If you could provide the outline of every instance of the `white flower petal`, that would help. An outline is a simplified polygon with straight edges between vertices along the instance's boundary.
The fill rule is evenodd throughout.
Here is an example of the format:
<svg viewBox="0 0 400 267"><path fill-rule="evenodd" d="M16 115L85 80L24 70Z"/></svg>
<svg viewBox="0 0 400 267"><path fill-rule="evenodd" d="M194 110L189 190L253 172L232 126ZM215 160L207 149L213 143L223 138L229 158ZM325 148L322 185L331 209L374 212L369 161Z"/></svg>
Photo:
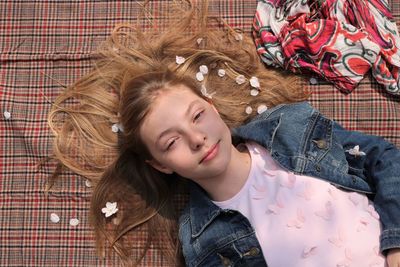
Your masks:
<svg viewBox="0 0 400 267"><path fill-rule="evenodd" d="M243 40L243 35L239 33L235 35L235 38L238 42L239 41Z"/></svg>
<svg viewBox="0 0 400 267"><path fill-rule="evenodd" d="M251 114L252 112L252 108L249 106L247 106L245 110L246 114Z"/></svg>
<svg viewBox="0 0 400 267"><path fill-rule="evenodd" d="M92 184L90 180L86 179L85 182L85 186L89 188L93 187L92 186Z"/></svg>
<svg viewBox="0 0 400 267"><path fill-rule="evenodd" d="M199 46L200 44L203 40L203 38L198 38L196 41Z"/></svg>
<svg viewBox="0 0 400 267"><path fill-rule="evenodd" d="M60 220L59 216L55 213L51 213L50 216L50 220L54 223L58 223Z"/></svg>
<svg viewBox="0 0 400 267"><path fill-rule="evenodd" d="M205 86L203 84L201 87L201 92L203 95L207 95L207 90Z"/></svg>
<svg viewBox="0 0 400 267"><path fill-rule="evenodd" d="M76 218L72 218L71 220L70 218L69 224L72 226L77 226L79 224L79 220Z"/></svg>
<svg viewBox="0 0 400 267"><path fill-rule="evenodd" d="M180 56L176 56L176 64L180 65L184 63L186 59L184 57Z"/></svg>
<svg viewBox="0 0 400 267"><path fill-rule="evenodd" d="M114 214L118 211L117 204L117 202L107 202L105 207L101 209L102 213L106 214L105 215L105 217L109 217Z"/></svg>
<svg viewBox="0 0 400 267"><path fill-rule="evenodd" d="M224 77L226 73L227 72L223 69L218 69L218 76L220 77Z"/></svg>
<svg viewBox="0 0 400 267"><path fill-rule="evenodd" d="M211 99L212 99L212 96L217 93L215 92L214 92L210 94L207 92L207 88L203 85L201 87L201 93L205 96Z"/></svg>
<svg viewBox="0 0 400 267"><path fill-rule="evenodd" d="M367 154L364 152L359 150L359 145L355 145L354 148L352 148L348 150L344 151L347 152L351 155L358 156L364 156Z"/></svg>
<svg viewBox="0 0 400 267"><path fill-rule="evenodd" d="M11 113L7 111L3 111L5 112L3 114L5 119L7 120L11 118Z"/></svg>
<svg viewBox="0 0 400 267"><path fill-rule="evenodd" d="M252 78L251 76L250 82L251 86L257 88L261 87L260 86L260 84L258 78L253 76Z"/></svg>
<svg viewBox="0 0 400 267"><path fill-rule="evenodd" d="M246 81L246 77L245 79L244 75L238 75L235 80L237 84L241 85L242 84Z"/></svg>
<svg viewBox="0 0 400 267"><path fill-rule="evenodd" d="M206 75L208 72L208 67L206 65L202 65L199 67L199 71L204 75Z"/></svg>
<svg viewBox="0 0 400 267"><path fill-rule="evenodd" d="M119 130L119 131L123 132L124 130L123 126L121 124L117 124L117 126Z"/></svg>
<svg viewBox="0 0 400 267"><path fill-rule="evenodd" d="M106 205L107 208L112 209L116 209L117 205L117 202L107 202Z"/></svg>
<svg viewBox="0 0 400 267"><path fill-rule="evenodd" d="M313 77L311 78L310 78L309 82L311 83L309 84L316 85L318 83L317 79Z"/></svg>
<svg viewBox="0 0 400 267"><path fill-rule="evenodd" d="M264 104L260 104L262 105L259 105L257 109L257 113L260 114L267 110L268 109L266 105Z"/></svg>
<svg viewBox="0 0 400 267"><path fill-rule="evenodd" d="M250 95L255 96L257 96L259 94L259 90L255 89L253 89L250 91Z"/></svg>
<svg viewBox="0 0 400 267"><path fill-rule="evenodd" d="M202 81L204 80L204 76L201 72L197 72L196 75L196 79L201 82Z"/></svg>
<svg viewBox="0 0 400 267"><path fill-rule="evenodd" d="M113 124L111 128L112 132L117 133L119 130L119 128L117 124Z"/></svg>

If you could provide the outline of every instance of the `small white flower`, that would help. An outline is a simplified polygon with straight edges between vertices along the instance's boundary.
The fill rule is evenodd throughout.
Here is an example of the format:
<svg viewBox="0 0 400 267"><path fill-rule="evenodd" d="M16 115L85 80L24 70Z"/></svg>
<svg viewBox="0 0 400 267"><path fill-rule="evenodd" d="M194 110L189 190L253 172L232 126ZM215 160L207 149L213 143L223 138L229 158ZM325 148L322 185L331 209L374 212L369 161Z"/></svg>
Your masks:
<svg viewBox="0 0 400 267"><path fill-rule="evenodd" d="M117 133L119 130L119 128L117 124L113 124L111 128L112 130L112 132Z"/></svg>
<svg viewBox="0 0 400 267"><path fill-rule="evenodd" d="M238 41L242 41L243 39L243 35L239 33L235 35L235 39Z"/></svg>
<svg viewBox="0 0 400 267"><path fill-rule="evenodd" d="M119 131L123 132L124 130L123 126L121 124L117 124L117 126L119 130Z"/></svg>
<svg viewBox="0 0 400 267"><path fill-rule="evenodd" d="M176 56L176 64L180 65L184 63L186 59L184 57L180 56Z"/></svg>
<svg viewBox="0 0 400 267"><path fill-rule="evenodd" d="M251 95L253 96L257 96L259 94L259 90L255 89L252 89L250 92Z"/></svg>
<svg viewBox="0 0 400 267"><path fill-rule="evenodd" d="M351 155L353 155L357 157L358 156L365 156L366 154L366 153L359 150L359 145L355 145L354 148L352 148L348 150L345 151L347 152Z"/></svg>
<svg viewBox="0 0 400 267"><path fill-rule="evenodd" d="M311 78L310 78L309 82L311 83L309 84L316 85L318 83L317 79L313 77Z"/></svg>
<svg viewBox="0 0 400 267"><path fill-rule="evenodd" d="M92 186L92 184L90 180L88 179L86 179L85 182L86 187L91 188Z"/></svg>
<svg viewBox="0 0 400 267"><path fill-rule="evenodd" d="M206 65L202 65L199 67L199 71L204 75L206 75L208 72L208 67Z"/></svg>
<svg viewBox="0 0 400 267"><path fill-rule="evenodd" d="M245 110L246 114L251 114L252 112L252 108L249 106L247 106Z"/></svg>
<svg viewBox="0 0 400 267"><path fill-rule="evenodd" d="M69 222L71 226L77 226L79 224L79 220L76 218L72 218L72 220L71 218Z"/></svg>
<svg viewBox="0 0 400 267"><path fill-rule="evenodd" d="M254 76L250 78L250 85L255 88L259 88L260 86L260 85L259 81L257 77Z"/></svg>
<svg viewBox="0 0 400 267"><path fill-rule="evenodd" d="M101 212L105 214L105 217L109 217L114 214L118 211L117 204L117 202L107 202L106 205L106 207L102 208Z"/></svg>
<svg viewBox="0 0 400 267"><path fill-rule="evenodd" d="M268 109L266 105L264 104L260 104L262 105L259 105L257 109L257 113L260 114L267 110Z"/></svg>
<svg viewBox="0 0 400 267"><path fill-rule="evenodd" d="M51 213L50 216L50 220L54 223L58 223L60 220L59 216L55 213Z"/></svg>
<svg viewBox="0 0 400 267"><path fill-rule="evenodd" d="M3 111L5 112L3 114L5 119L7 120L11 118L11 113L7 111Z"/></svg>
<svg viewBox="0 0 400 267"><path fill-rule="evenodd" d="M244 75L238 75L235 80L237 84L241 85L242 84L246 81L246 77L245 79Z"/></svg>
<svg viewBox="0 0 400 267"><path fill-rule="evenodd" d="M204 76L203 73L199 72L197 72L196 75L196 79L201 82L202 81L204 80Z"/></svg>
<svg viewBox="0 0 400 267"><path fill-rule="evenodd" d="M203 40L203 38L198 38L196 41L199 46Z"/></svg>
<svg viewBox="0 0 400 267"><path fill-rule="evenodd" d="M227 72L223 69L218 69L218 76L220 77L224 77L226 73Z"/></svg>
<svg viewBox="0 0 400 267"><path fill-rule="evenodd" d="M207 92L207 88L203 85L201 87L201 93L205 96L211 99L212 99L212 96L217 93L215 92L214 92L210 94Z"/></svg>

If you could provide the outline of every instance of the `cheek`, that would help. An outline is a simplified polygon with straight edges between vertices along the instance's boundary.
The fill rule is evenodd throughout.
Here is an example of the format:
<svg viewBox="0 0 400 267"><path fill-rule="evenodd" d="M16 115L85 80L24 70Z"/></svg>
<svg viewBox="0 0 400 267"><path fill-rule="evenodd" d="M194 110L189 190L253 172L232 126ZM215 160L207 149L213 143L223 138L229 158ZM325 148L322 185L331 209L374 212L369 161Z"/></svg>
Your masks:
<svg viewBox="0 0 400 267"><path fill-rule="evenodd" d="M225 131L228 130L226 125L218 114L214 112L213 111L210 115L210 116L206 123L206 127L207 127L209 132L212 133L220 133Z"/></svg>

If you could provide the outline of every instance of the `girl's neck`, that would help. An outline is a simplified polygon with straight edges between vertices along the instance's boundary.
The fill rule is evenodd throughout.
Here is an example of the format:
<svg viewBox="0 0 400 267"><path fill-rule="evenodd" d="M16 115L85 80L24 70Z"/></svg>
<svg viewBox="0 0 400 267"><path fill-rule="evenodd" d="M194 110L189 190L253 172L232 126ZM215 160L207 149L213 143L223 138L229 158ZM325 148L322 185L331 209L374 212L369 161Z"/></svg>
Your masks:
<svg viewBox="0 0 400 267"><path fill-rule="evenodd" d="M244 149L239 150L232 145L231 158L230 162L225 172L218 177L214 177L210 179L205 180L203 184L199 184L209 195L212 200L217 201L223 201L227 200L231 198L239 192L246 182L250 171L251 165L251 158L247 148L243 145Z"/></svg>

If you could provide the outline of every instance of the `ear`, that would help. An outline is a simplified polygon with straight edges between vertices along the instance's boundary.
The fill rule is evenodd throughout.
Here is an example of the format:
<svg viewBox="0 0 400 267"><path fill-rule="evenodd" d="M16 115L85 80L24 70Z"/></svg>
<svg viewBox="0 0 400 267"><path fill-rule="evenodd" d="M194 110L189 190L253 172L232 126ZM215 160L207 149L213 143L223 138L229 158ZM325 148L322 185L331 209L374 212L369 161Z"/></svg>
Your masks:
<svg viewBox="0 0 400 267"><path fill-rule="evenodd" d="M172 174L173 172L173 170L163 165L156 160L154 159L150 159L152 160L146 160L145 162L150 165L155 169L163 173L168 174Z"/></svg>

